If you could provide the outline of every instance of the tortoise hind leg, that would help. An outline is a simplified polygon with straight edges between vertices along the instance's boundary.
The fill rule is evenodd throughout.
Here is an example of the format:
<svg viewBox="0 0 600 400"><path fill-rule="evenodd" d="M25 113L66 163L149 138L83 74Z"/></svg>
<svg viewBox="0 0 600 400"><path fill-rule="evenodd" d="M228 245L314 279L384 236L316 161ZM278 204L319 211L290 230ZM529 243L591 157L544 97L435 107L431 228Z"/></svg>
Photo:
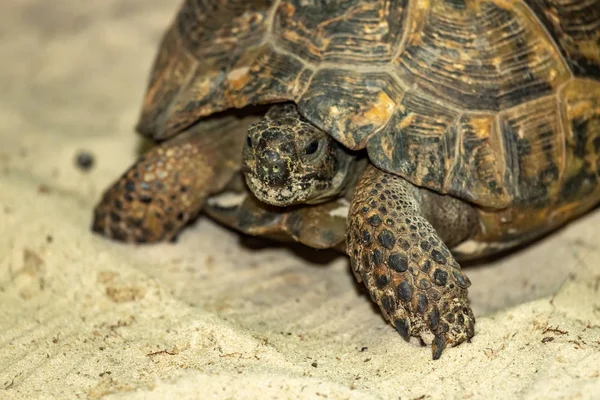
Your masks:
<svg viewBox="0 0 600 400"><path fill-rule="evenodd" d="M173 240L187 222L198 214L202 208L206 198L214 188L218 179L216 169L218 151L212 142L216 138L206 132L191 130L152 148L144 154L106 191L95 209L92 230L105 236L116 240L133 243L148 243Z"/></svg>
<svg viewBox="0 0 600 400"><path fill-rule="evenodd" d="M470 282L432 225L425 217L435 213L436 205L430 203L432 195L449 202L437 212L438 219L448 224L444 219L449 210L454 212L458 220L451 221L452 229L444 230L455 237L455 241L464 239L474 228L474 219L464 213L475 213L471 208L458 200L419 189L400 177L369 167L359 181L350 207L347 230L347 248L356 278L364 282L372 298L380 307L384 315L407 342L412 335L432 342L433 359L438 359L447 345L457 345L473 336L475 319L467 300L467 290Z"/></svg>

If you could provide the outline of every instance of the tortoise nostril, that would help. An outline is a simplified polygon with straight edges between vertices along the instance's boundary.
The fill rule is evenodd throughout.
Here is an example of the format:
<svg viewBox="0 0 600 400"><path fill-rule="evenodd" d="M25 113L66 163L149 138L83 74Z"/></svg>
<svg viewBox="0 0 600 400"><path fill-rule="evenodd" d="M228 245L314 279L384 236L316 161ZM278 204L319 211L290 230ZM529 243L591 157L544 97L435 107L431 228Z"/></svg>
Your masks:
<svg viewBox="0 0 600 400"><path fill-rule="evenodd" d="M287 181L290 175L286 162L280 157L278 153L270 150L265 150L261 155L259 160L261 167L259 170L259 178L270 183L270 185L275 185L280 186L286 184Z"/></svg>

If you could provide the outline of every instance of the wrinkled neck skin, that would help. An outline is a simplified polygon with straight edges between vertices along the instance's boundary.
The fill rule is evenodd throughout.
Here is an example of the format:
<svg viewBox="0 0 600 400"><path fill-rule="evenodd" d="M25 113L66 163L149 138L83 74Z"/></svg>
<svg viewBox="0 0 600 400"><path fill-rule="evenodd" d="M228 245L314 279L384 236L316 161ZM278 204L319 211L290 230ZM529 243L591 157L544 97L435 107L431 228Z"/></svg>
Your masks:
<svg viewBox="0 0 600 400"><path fill-rule="evenodd" d="M249 188L258 199L267 204L282 207L304 204L319 204L340 196L344 196L347 190L353 183L358 171L357 154L350 151L325 132L313 125L299 114L294 104L281 104L273 106L261 120L249 127L245 147L243 152L245 180Z"/></svg>

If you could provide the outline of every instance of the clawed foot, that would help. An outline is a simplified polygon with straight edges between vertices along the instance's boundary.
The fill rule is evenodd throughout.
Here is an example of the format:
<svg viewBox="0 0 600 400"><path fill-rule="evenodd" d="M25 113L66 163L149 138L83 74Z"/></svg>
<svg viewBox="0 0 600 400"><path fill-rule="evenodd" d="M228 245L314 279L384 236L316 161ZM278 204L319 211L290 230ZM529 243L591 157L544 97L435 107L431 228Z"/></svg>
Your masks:
<svg viewBox="0 0 600 400"><path fill-rule="evenodd" d="M203 205L214 176L211 159L207 157L192 136L184 134L153 148L139 158L135 164L108 189L95 209L92 230L114 240L132 243L149 243L173 240L187 222L198 214Z"/></svg>
<svg viewBox="0 0 600 400"><path fill-rule="evenodd" d="M448 249L429 222L422 216L415 194L416 188L398 176L384 173L372 167L366 171L357 187L350 209L347 231L347 249L356 277L368 287L372 298L380 307L383 313L405 340L413 336L432 340L433 359L439 359L446 346L455 346L473 337L475 319L467 299L467 289L470 283Z"/></svg>

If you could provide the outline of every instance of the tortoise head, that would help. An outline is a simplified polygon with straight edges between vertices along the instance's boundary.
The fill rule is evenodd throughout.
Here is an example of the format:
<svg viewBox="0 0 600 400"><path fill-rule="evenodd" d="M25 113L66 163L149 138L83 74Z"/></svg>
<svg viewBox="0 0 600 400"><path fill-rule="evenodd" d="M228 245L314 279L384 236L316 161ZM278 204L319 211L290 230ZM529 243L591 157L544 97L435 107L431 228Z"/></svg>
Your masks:
<svg viewBox="0 0 600 400"><path fill-rule="evenodd" d="M324 202L334 197L341 196L351 176L354 157L345 147L336 141L328 134L312 124L300 115L295 104L288 104L273 105L263 118L249 127L243 155L245 178L250 189L259 200L275 206L288 206L298 204L315 204Z"/></svg>

